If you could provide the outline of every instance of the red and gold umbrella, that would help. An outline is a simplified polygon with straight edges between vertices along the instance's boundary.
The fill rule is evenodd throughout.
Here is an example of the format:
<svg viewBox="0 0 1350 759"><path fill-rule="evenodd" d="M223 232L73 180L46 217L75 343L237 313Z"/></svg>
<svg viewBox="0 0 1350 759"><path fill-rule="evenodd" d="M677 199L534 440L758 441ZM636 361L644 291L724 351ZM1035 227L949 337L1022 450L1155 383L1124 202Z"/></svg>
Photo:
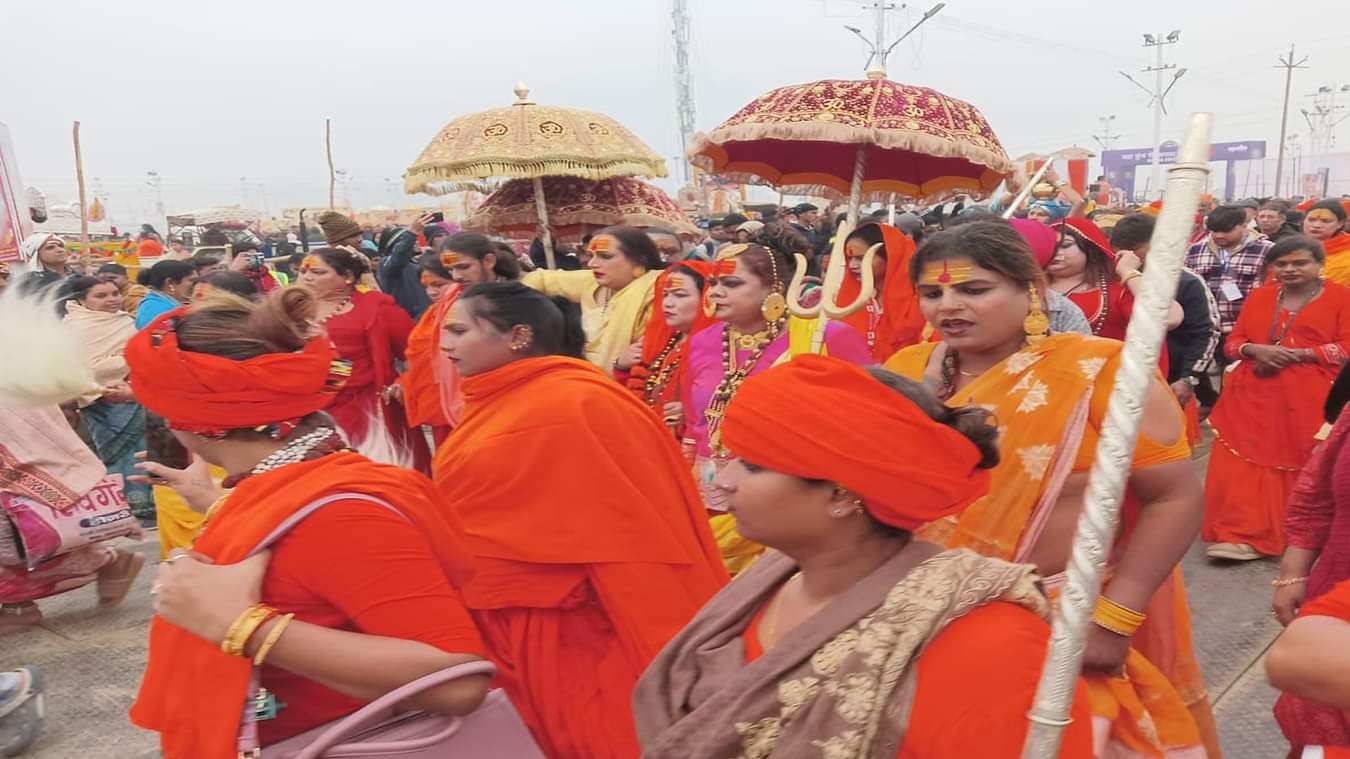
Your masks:
<svg viewBox="0 0 1350 759"><path fill-rule="evenodd" d="M858 297L849 305L835 302L845 275L843 243L857 221L861 201L902 195L923 202L960 192L989 193L1015 169L992 129L976 107L931 89L889 81L882 67L868 69L866 80L825 80L779 88L760 96L710 133L696 135L689 159L703 170L737 181L769 185L794 194L848 196L848 219L838 230L819 305L806 308L798 299L806 261L800 255L796 275L788 293L789 308L799 317L819 319L813 342L813 352L821 350L826 321L854 313L873 295L871 259L879 245L868 251L862 264L863 279Z"/></svg>
<svg viewBox="0 0 1350 759"><path fill-rule="evenodd" d="M601 227L618 224L667 227L677 232L698 232L681 208L660 188L631 177L612 178L598 181L573 177L551 176L539 180L521 179L508 182L485 199L474 214L464 220L463 227L475 231L533 235L540 222L536 192L536 185L542 186L546 218L555 238L563 242L578 242L588 232Z"/></svg>
<svg viewBox="0 0 1350 759"><path fill-rule="evenodd" d="M786 193L848 197L856 220L856 205L865 199L884 200L894 193L924 202L961 192L990 193L1015 168L987 121L974 106L925 87L897 83L886 79L884 71L873 69L865 80L825 80L779 88L759 97L711 132L697 135L689 158L703 170L737 181L770 185Z"/></svg>

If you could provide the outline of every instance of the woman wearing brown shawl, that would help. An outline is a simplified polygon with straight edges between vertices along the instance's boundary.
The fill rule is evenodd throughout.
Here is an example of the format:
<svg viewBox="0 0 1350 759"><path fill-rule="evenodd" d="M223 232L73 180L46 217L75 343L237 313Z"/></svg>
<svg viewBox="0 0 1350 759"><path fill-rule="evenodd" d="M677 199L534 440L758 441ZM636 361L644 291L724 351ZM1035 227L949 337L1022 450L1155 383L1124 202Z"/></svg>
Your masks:
<svg viewBox="0 0 1350 759"><path fill-rule="evenodd" d="M773 549L711 601L653 662L634 691L635 717L645 759L711 759L732 756L870 759L1019 755L1048 638L1047 607L1032 568L911 540L911 529L964 508L988 491L988 469L997 463L996 431L987 412L976 408L946 409L916 384L880 369L864 369L841 360L809 355L746 380L722 421L723 442L736 458L717 476L742 534ZM1081 681L1060 757L1091 757L1091 724Z"/></svg>

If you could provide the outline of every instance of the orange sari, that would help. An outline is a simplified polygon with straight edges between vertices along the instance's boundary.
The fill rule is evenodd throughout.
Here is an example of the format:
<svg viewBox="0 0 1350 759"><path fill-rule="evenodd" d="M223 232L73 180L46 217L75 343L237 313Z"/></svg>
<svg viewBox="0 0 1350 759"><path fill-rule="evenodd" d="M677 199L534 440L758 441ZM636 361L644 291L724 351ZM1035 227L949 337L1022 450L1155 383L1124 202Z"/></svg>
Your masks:
<svg viewBox="0 0 1350 759"><path fill-rule="evenodd" d="M1314 436L1323 424L1323 403L1350 350L1350 289L1328 281L1322 294L1293 315L1278 305L1280 286L1268 284L1252 291L1224 348L1237 362L1225 378L1223 391L1209 419L1216 435L1206 479L1203 539L1209 542L1248 544L1265 555L1279 555L1285 548L1283 525L1286 505L1296 477L1308 459L1316 442ZM1257 376L1254 362L1239 359L1237 351L1246 343L1312 350L1317 361L1292 365L1269 377Z"/></svg>
<svg viewBox="0 0 1350 759"><path fill-rule="evenodd" d="M955 394L949 405L977 404L993 410L1001 425L1001 463L994 469L990 494L957 515L928 524L915 534L948 547L964 546L996 558L1023 562L1034 546L1068 474L1090 469L1123 345L1118 341L1072 334L1054 335L1005 359ZM1184 589L1178 568L1156 593L1147 610L1149 620L1136 636L1125 665L1126 679L1086 673L1093 710L1098 756L1202 757L1205 743L1213 759L1219 756L1212 715L1194 655ZM903 350L886 362L886 369L922 381L937 343L923 343ZM1136 469L1190 458L1185 438L1165 447L1141 437L1135 456ZM1124 511L1125 535L1138 509L1137 500L1127 492ZM1062 579L1046 578L1052 593Z"/></svg>
<svg viewBox="0 0 1350 759"><path fill-rule="evenodd" d="M1326 261L1323 276L1325 280L1345 286L1350 286L1350 233L1342 232L1322 242L1326 256Z"/></svg>
<svg viewBox="0 0 1350 759"><path fill-rule="evenodd" d="M458 376L453 364L440 353L440 336L447 315L463 289L456 285L449 288L443 297L424 312L409 334L405 351L407 369L396 381L402 386L405 412L410 427L430 426L437 446L447 438L462 411L463 402L458 387Z"/></svg>
<svg viewBox="0 0 1350 759"><path fill-rule="evenodd" d="M643 403L593 365L579 359L551 356L519 360L464 381L466 415L434 460L436 484L461 520L479 572L465 589L465 600L499 669L500 680L548 756L557 759L633 759L639 752L631 714L631 689L654 656L728 580L701 499L675 439Z"/></svg>
<svg viewBox="0 0 1350 759"><path fill-rule="evenodd" d="M237 563L286 518L304 506L330 494L355 493L378 497L395 506L422 533L452 585L461 586L472 570L453 515L443 512L429 480L417 473L373 462L358 454L345 451L247 478L235 489L199 535L193 548L220 564ZM252 661L222 653L218 643L200 639L156 616L152 621L149 640L149 657L139 694L129 714L133 725L159 732L165 759L234 759ZM262 600L283 612L292 611L268 596L265 584ZM287 548L283 542L276 545L273 564ZM403 577L408 584L425 583L426 577ZM354 599L334 598L335 606ZM391 586L390 595L402 592Z"/></svg>

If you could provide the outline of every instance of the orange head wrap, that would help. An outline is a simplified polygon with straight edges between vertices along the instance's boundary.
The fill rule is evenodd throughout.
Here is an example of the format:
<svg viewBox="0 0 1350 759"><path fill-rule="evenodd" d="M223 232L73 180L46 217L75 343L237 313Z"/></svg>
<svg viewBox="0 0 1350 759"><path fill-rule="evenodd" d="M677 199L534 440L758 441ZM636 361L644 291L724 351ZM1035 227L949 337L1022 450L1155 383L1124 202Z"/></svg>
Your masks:
<svg viewBox="0 0 1350 759"><path fill-rule="evenodd" d="M861 497L868 512L880 522L908 531L958 511L989 492L989 470L976 468L983 456L971 441L955 429L931 419L926 412L870 375L864 368L839 359L807 354L746 380L728 406L721 430L723 442L733 455L775 471L799 477L834 482Z"/></svg>
<svg viewBox="0 0 1350 759"><path fill-rule="evenodd" d="M173 429L216 437L234 429L256 429L283 438L302 418L327 406L351 374L350 362L340 359L330 341L321 337L309 340L300 352L268 354L242 361L179 349L175 330L176 320L190 310L181 308L161 316L129 341L124 352L137 400L151 411L165 418Z"/></svg>

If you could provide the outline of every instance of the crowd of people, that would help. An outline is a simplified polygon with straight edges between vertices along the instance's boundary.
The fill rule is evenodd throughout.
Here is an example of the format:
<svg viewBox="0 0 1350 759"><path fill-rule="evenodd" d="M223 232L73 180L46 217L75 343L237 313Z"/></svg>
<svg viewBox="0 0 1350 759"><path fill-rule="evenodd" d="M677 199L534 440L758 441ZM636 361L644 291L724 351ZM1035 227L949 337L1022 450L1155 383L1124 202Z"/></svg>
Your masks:
<svg viewBox="0 0 1350 759"><path fill-rule="evenodd" d="M1098 210L1051 173L1048 193L1005 218L994 204L866 214L855 227L809 203L751 218L735 213L708 223L706 237L622 226L599 228L544 269L541 255L425 217L408 226L367 231L339 212L319 217L326 244L278 262L243 243L231 255L166 256L134 275L116 263L81 271L59 236L40 233L22 242L27 271L1 297L71 359L29 363L0 381L0 634L40 622L39 600L95 582L101 607L123 600L143 561L105 536L70 537L36 563L27 555L45 536L15 517L21 508L68 512L111 477L131 535L157 527L161 551L146 671L129 719L158 734L167 759L231 757L247 745L300 747L317 729L406 684L480 660L492 669L425 685L400 706L471 721L503 694L539 755L559 759L775 756L1019 756L1058 598L1159 206ZM1166 349L1147 395L1117 535L1090 628L1061 757L1220 757L1216 725L1196 656L1180 560L1199 535L1216 563L1281 557L1271 606L1288 631L1268 659L1271 681L1285 691L1275 713L1292 747L1350 745L1350 699L1341 658L1350 624L1350 501L1340 491L1350 424L1350 241L1344 200L1217 203L1204 199L1167 321ZM42 675L28 667L0 677L0 717L31 724ZM846 258L838 292L824 292L831 257ZM1212 436L1204 479L1194 458Z"/></svg>

